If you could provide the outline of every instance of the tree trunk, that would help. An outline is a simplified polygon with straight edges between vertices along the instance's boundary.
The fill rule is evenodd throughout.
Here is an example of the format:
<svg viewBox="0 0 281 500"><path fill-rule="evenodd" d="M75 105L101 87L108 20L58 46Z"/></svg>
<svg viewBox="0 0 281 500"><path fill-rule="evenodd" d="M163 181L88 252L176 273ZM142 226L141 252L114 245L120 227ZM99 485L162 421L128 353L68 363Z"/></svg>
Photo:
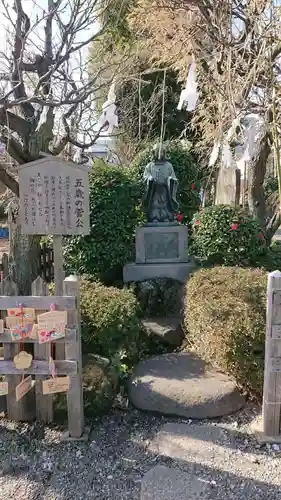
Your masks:
<svg viewBox="0 0 281 500"><path fill-rule="evenodd" d="M262 139L260 143L259 153L255 159L249 163L248 174L248 203L250 212L257 217L262 226L265 227L267 214L264 190L263 186L266 170L267 161L271 151L271 147L268 134L266 133Z"/></svg>
<svg viewBox="0 0 281 500"><path fill-rule="evenodd" d="M18 290L20 295L29 295L31 292L31 282L40 274L40 236L36 235L22 235L19 219L16 224L10 224L10 255L9 259L10 267L10 272L12 279L18 284Z"/></svg>

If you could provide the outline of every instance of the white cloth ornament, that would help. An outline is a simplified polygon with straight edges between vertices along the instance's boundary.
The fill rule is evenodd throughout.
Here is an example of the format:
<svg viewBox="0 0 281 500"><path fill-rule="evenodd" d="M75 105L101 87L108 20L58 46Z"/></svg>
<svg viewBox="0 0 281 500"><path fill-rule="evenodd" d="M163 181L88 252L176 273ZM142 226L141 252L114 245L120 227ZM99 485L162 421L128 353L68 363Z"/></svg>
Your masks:
<svg viewBox="0 0 281 500"><path fill-rule="evenodd" d="M180 97L179 103L176 109L181 110L184 106L187 111L193 111L195 110L198 99L197 85L196 78L196 64L197 63L193 62L190 67L186 83L186 87L182 91Z"/></svg>
<svg viewBox="0 0 281 500"><path fill-rule="evenodd" d="M209 167L213 167L218 159L219 154L221 145L220 142L215 142L213 148L213 149L210 156L209 163Z"/></svg>
<svg viewBox="0 0 281 500"><path fill-rule="evenodd" d="M230 147L228 143L225 143L222 148L222 165L227 168L228 168L232 167L233 161L232 153Z"/></svg>
<svg viewBox="0 0 281 500"><path fill-rule="evenodd" d="M110 88L109 91L107 101L103 104L102 108L102 112L98 122L99 127L103 127L103 124L104 126L107 121L108 123L107 127L103 130L106 130L110 135L113 131L113 127L118 127L118 123L117 108L115 103L116 99L115 88L115 84L113 83Z"/></svg>

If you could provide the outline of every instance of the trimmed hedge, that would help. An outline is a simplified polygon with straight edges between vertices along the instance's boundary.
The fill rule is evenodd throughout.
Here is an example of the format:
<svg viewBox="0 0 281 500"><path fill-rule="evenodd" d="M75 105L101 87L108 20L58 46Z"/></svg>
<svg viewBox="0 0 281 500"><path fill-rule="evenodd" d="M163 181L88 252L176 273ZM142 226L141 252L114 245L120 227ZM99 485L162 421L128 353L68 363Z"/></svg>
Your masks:
<svg viewBox="0 0 281 500"><path fill-rule="evenodd" d="M92 282L84 280L81 284L81 297L80 301L81 305L82 325L82 337L85 351L91 352L105 357L111 360L116 356L120 356L120 359L130 359L137 355L137 344L141 328L140 307L138 302L133 292L128 289L120 289L113 287L107 287L100 283L96 282Z"/></svg>
<svg viewBox="0 0 281 500"><path fill-rule="evenodd" d="M188 332L187 337L193 347L204 360L211 363L227 373L235 377L236 381L249 391L259 397L262 395L263 385L264 355L266 312L266 293L267 273L261 269L257 269L233 267L215 267L210 269L203 269L195 273L188 282L185 316L185 325Z"/></svg>

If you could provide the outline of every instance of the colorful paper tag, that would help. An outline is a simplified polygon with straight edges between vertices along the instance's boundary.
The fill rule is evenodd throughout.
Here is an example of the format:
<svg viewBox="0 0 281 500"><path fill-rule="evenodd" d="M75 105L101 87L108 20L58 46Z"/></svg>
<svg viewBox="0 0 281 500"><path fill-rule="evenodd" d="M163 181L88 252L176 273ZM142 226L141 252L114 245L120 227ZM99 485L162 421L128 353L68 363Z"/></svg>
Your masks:
<svg viewBox="0 0 281 500"><path fill-rule="evenodd" d="M16 385L16 401L18 401L28 393L32 388L33 387L32 378L31 376L27 376L17 387Z"/></svg>
<svg viewBox="0 0 281 500"><path fill-rule="evenodd" d="M42 383L43 393L44 395L64 392L68 392L70 385L70 378L71 377L68 376L64 377L57 377L50 379L44 380Z"/></svg>
<svg viewBox="0 0 281 500"><path fill-rule="evenodd" d="M8 394L8 382L0 382L0 396L3 396Z"/></svg>
<svg viewBox="0 0 281 500"><path fill-rule="evenodd" d="M39 344L52 341L56 340L65 336L65 330L67 322L67 311L51 311L38 315L37 319L38 323L38 332Z"/></svg>
<svg viewBox="0 0 281 500"><path fill-rule="evenodd" d="M28 353L25 351L20 351L14 358L14 362L18 370L23 370L27 369L31 366L32 362L32 355Z"/></svg>

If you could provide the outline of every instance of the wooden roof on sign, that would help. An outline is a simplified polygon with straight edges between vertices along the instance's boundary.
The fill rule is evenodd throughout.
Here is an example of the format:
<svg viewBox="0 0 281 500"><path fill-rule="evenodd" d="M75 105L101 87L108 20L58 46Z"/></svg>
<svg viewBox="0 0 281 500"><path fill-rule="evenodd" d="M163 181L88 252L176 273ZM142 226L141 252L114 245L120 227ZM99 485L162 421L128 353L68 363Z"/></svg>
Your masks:
<svg viewBox="0 0 281 500"><path fill-rule="evenodd" d="M43 153L39 153L42 157L36 160L20 165L17 166L18 171L21 171L30 167L42 166L46 166L48 164L53 163L51 164L57 163L64 167L69 168L73 167L76 169L81 170L85 172L89 171L91 167L87 165L83 165L70 161L63 160L63 159L57 156L52 156L54 155Z"/></svg>

